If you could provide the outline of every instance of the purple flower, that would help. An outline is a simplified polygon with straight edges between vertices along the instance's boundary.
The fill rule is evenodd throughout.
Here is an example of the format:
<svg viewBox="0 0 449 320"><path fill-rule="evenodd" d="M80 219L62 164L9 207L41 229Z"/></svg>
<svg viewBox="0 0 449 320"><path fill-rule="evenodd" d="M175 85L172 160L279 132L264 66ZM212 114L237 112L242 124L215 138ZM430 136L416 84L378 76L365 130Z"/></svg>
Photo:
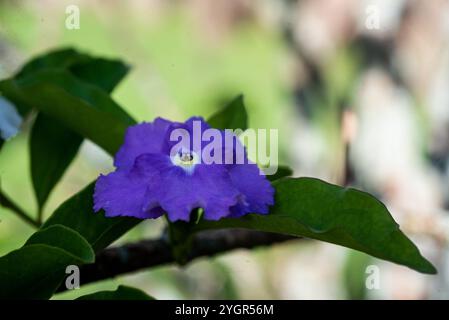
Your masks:
<svg viewBox="0 0 449 320"><path fill-rule="evenodd" d="M115 171L107 175L101 175L96 182L94 197L94 211L104 210L107 217L122 216L131 216L143 219L156 218L166 213L170 221L182 220L189 221L191 210L198 208L204 208L203 218L209 220L217 220L224 217L239 217L249 213L267 214L269 206L273 204L274 189L256 165L249 161L244 148L235 136L227 131L212 129L202 118L194 117L183 123L173 122L160 118L151 123L143 123L128 128L124 142L114 159ZM203 141L204 136L208 136L207 141Z"/></svg>

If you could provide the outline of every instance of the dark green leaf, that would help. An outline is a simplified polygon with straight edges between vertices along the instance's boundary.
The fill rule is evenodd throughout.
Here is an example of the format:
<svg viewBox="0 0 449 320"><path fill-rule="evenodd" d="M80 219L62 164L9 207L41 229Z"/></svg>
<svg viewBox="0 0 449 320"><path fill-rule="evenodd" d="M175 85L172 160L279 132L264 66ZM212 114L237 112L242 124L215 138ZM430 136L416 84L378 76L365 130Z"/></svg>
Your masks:
<svg viewBox="0 0 449 320"><path fill-rule="evenodd" d="M52 247L47 245L30 245L10 253L0 259L0 299L48 299L58 287L64 276L64 268L69 265L78 264L82 261L62 250L56 247Z"/></svg>
<svg viewBox="0 0 449 320"><path fill-rule="evenodd" d="M8 79L0 81L0 94L6 98L12 103L13 103L17 110L20 115L24 117L28 114L32 107L22 94L18 87L16 83L13 79Z"/></svg>
<svg viewBox="0 0 449 320"><path fill-rule="evenodd" d="M268 180L273 181L280 179L280 178L292 176L293 172L294 171L290 168L286 166L278 166L278 168L275 174L266 176Z"/></svg>
<svg viewBox="0 0 449 320"><path fill-rule="evenodd" d="M64 93L76 99L80 102L80 106L84 103L93 109L97 109L112 115L123 123L128 125L135 124L135 121L117 104L112 100L108 94L95 85L82 81L68 72L59 70L44 70L32 74L32 75L18 79L17 84L23 93L30 93L31 97L28 95L27 101L31 100L33 101L38 92L36 92L39 88L45 89L53 88L59 90L58 92ZM61 105L60 98L64 103L64 99L57 94L55 97L51 96L45 92L38 95L48 101L54 102L57 105L44 108L38 103L32 103L37 109L43 112L55 109L60 110L68 109L65 105Z"/></svg>
<svg viewBox="0 0 449 320"><path fill-rule="evenodd" d="M60 248L74 255L87 263L90 262L94 262L95 257L94 252L87 240L74 230L63 225L55 224L44 228L33 234L27 241L25 245L40 244L45 244L51 246Z"/></svg>
<svg viewBox="0 0 449 320"><path fill-rule="evenodd" d="M129 217L106 218L103 212L94 213L93 208L93 200L94 182L83 190L63 203L52 215L46 222L43 227L44 228L57 224L61 224L75 230L88 241L96 252L106 247L142 220Z"/></svg>
<svg viewBox="0 0 449 320"><path fill-rule="evenodd" d="M73 131L68 129L50 116L40 113L35 121L31 132L30 145L31 171L33 184L40 211L41 211L51 191L63 175L75 156L83 140L81 136ZM128 67L120 61L97 58L86 59L85 55L81 58L77 60L72 57L74 51L66 51L67 60L72 62L70 69L77 77L106 91L110 92L127 73ZM69 65L68 61L64 61L62 59L55 59L51 53L47 58L62 65ZM53 67L47 60L46 63L41 65ZM86 97L80 96L81 100ZM38 71L35 67L34 72Z"/></svg>
<svg viewBox="0 0 449 320"><path fill-rule="evenodd" d="M8 254L0 258L0 299L48 299L56 290L64 277L66 267L69 265L79 265L94 262L94 256L93 250L84 238L74 231L66 227L54 225L50 228L39 231L33 235L23 247Z"/></svg>
<svg viewBox="0 0 449 320"><path fill-rule="evenodd" d="M88 55L80 53L72 48L67 48L48 52L38 56L27 63L23 66L21 70L17 73L16 77L18 78L30 75L36 72L46 69L51 68L66 69L75 64L76 63L81 63L84 61L88 61L91 59Z"/></svg>
<svg viewBox="0 0 449 320"><path fill-rule="evenodd" d="M30 135L30 158L32 182L40 210L45 203L51 191L60 179L75 156L82 142L83 138L79 135L61 125L50 117L42 114L38 114Z"/></svg>
<svg viewBox="0 0 449 320"><path fill-rule="evenodd" d="M73 65L70 68L71 73L84 81L95 85L107 92L112 92L119 82L125 77L129 70L129 67L119 60L111 60L100 58L93 58L88 61L80 62Z"/></svg>
<svg viewBox="0 0 449 320"><path fill-rule="evenodd" d="M64 270L66 266L72 264L79 265L93 262L94 256L92 249L97 252L106 247L141 221L140 219L126 217L106 218L103 212L93 213L93 197L94 183L85 189L69 199L58 208L37 233L28 240L26 246L0 259L0 298L6 296L12 297L39 298L49 298L59 286L65 275ZM15 281L20 274L24 274L22 282L18 281L16 286L6 280L11 278ZM29 266L17 269L18 276L13 271L13 265L19 263ZM23 288L29 283L33 284L29 291L23 294ZM35 267L27 258L32 259L37 266ZM35 272L31 272L35 277L26 273L35 270ZM64 232L69 229L71 233ZM77 244L82 243L82 248ZM82 241L76 239L81 237Z"/></svg>
<svg viewBox="0 0 449 320"><path fill-rule="evenodd" d="M50 69L63 71L70 70L71 74L81 79L85 77L84 81L89 82L96 85L100 88L113 88L126 74L129 67L119 60L111 60L99 58L94 58L88 55L79 52L72 48L52 51L39 56L31 60L18 72L14 78L1 81L0 86L0 94L4 92L8 99L15 104L20 114L24 116L34 107L24 100L22 95L18 88L15 80L29 76L41 71ZM93 60L100 65L96 70L100 71L95 79L92 73L87 71L86 67L92 66Z"/></svg>
<svg viewBox="0 0 449 320"><path fill-rule="evenodd" d="M17 73L16 78L21 78L46 69L52 69L69 70L72 74L86 82L93 84L108 92L112 91L118 83L122 80L129 70L129 67L119 60L96 58L70 48L47 52L31 60Z"/></svg>
<svg viewBox="0 0 449 320"><path fill-rule="evenodd" d="M423 273L434 274L436 270L430 262L423 258L415 245L403 234L385 206L371 195L351 188L344 188L311 178L284 178L273 183L276 190L275 204L268 215L252 214L239 219L223 219L217 222L201 221L197 226L198 230L214 228L244 228L311 238L333 243L358 250L379 258L407 266Z"/></svg>
<svg viewBox="0 0 449 320"><path fill-rule="evenodd" d="M239 129L246 130L248 126L247 114L244 103L244 99L243 95L239 95L224 108L209 118L208 122L213 128L222 129Z"/></svg>
<svg viewBox="0 0 449 320"><path fill-rule="evenodd" d="M9 99L9 95L19 98L48 116L52 117L68 128L91 140L113 155L121 144L126 128L136 122L115 103L104 91L93 85L81 81L67 72L63 71L47 70L37 72L30 76L24 77L12 84L8 80L0 82L0 89L5 88L9 89L5 94Z"/></svg>
<svg viewBox="0 0 449 320"><path fill-rule="evenodd" d="M148 295L144 292L138 289L126 286L121 285L114 291L101 291L94 293L82 296L75 300L154 300L154 298Z"/></svg>
<svg viewBox="0 0 449 320"><path fill-rule="evenodd" d="M101 90L96 87L82 82L64 71L44 70L19 80L12 86L8 84L14 93L18 91L20 97L24 99L45 114L53 117L76 132L86 136L112 154L116 152L121 145L124 133L128 125L135 124L133 120L125 113ZM56 224L62 224L76 230L88 240L96 251L104 248L138 223L141 220L130 218L105 218L103 213L93 213L93 183L83 191L71 198L59 207L46 223L44 227Z"/></svg>

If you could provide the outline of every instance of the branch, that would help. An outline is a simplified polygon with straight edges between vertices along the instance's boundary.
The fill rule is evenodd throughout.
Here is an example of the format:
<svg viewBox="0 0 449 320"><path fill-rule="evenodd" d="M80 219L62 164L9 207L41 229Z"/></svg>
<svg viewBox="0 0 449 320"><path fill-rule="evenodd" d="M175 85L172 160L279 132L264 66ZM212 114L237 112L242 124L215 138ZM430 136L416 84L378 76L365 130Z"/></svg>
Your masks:
<svg viewBox="0 0 449 320"><path fill-rule="evenodd" d="M170 246L167 239L163 238L155 240L145 240L117 247L108 248L98 253L94 264L80 266L81 284L85 284L110 278L120 275L156 266L163 265L175 262ZM208 231L200 233L194 238L191 251L187 263L199 257L210 256L240 248L249 249L260 246L265 246L299 238L291 236L241 229L233 229L231 230L220 230ZM61 286L58 291L62 291L66 290L64 286Z"/></svg>
<svg viewBox="0 0 449 320"><path fill-rule="evenodd" d="M19 207L0 190L0 205L11 210L15 213L22 219L26 222L30 224L34 227L38 228L40 225L37 221L33 220L28 214Z"/></svg>

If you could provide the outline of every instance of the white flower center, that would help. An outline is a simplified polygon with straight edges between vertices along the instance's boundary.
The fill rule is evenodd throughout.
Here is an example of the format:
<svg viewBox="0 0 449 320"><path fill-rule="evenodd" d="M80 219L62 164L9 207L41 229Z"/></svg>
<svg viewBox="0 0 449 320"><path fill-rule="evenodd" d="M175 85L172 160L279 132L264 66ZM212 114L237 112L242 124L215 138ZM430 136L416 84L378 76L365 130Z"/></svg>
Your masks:
<svg viewBox="0 0 449 320"><path fill-rule="evenodd" d="M181 167L185 170L189 172L191 172L196 164L200 163L198 154L193 151L180 150L173 156L171 158L173 164Z"/></svg>

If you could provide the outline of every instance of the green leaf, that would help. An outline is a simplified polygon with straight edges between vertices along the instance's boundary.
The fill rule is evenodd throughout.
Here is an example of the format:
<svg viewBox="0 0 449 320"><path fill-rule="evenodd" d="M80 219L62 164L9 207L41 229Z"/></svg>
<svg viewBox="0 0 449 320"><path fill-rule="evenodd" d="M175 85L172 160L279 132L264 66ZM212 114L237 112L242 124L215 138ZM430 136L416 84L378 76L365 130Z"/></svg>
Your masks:
<svg viewBox="0 0 449 320"><path fill-rule="evenodd" d="M101 291L79 297L75 300L154 300L154 298L148 295L144 292L138 289L122 285L120 285L116 290L112 291Z"/></svg>
<svg viewBox="0 0 449 320"><path fill-rule="evenodd" d="M0 94L10 101L16 108L19 114L23 117L27 115L32 108L28 101L26 101L13 79L8 79L0 81Z"/></svg>
<svg viewBox="0 0 449 320"><path fill-rule="evenodd" d="M112 60L100 58L92 58L87 61L77 63L71 66L69 70L74 75L84 81L95 85L107 92L112 92L119 82L125 77L129 70L129 67L120 60Z"/></svg>
<svg viewBox="0 0 449 320"><path fill-rule="evenodd" d="M58 182L76 155L83 140L81 136L72 131L67 129L51 118L42 114L38 114L32 129L30 136L30 158L32 183L40 210L42 209L51 191Z"/></svg>
<svg viewBox="0 0 449 320"><path fill-rule="evenodd" d="M46 69L53 69L68 70L74 75L84 81L95 85L107 92L111 92L116 86L125 76L129 70L129 66L119 60L99 58L95 58L91 56L77 51L71 48L65 48L52 51L42 54L26 63L22 69L17 73L16 78L21 78Z"/></svg>
<svg viewBox="0 0 449 320"><path fill-rule="evenodd" d="M22 68L16 75L17 78L23 77L45 69L51 68L66 69L75 64L80 62L92 60L89 56L81 53L71 48L66 48L64 49L60 49L48 52L38 56L26 63Z"/></svg>
<svg viewBox="0 0 449 320"><path fill-rule="evenodd" d="M239 95L224 108L209 118L208 122L213 128L220 129L239 129L246 130L248 127L248 120L247 114L244 103L244 99L243 95Z"/></svg>
<svg viewBox="0 0 449 320"><path fill-rule="evenodd" d="M64 93L78 100L81 108L83 102L89 106L89 107L106 112L112 115L123 123L130 125L136 123L118 104L114 102L108 94L95 85L84 82L66 71L48 69L37 72L29 76L21 78L16 81L19 88L25 93L31 93L31 98L28 94L28 100L34 101L36 97L41 97L50 102L54 102L56 106L43 107L38 103L32 103L36 108L43 112L50 111L54 109L59 110L70 109L64 105L60 106L61 102L64 102ZM61 92L62 98L58 94L51 96L45 92L38 94L37 90L41 88L45 90L50 88L59 89L57 92ZM52 114L55 112L48 112Z"/></svg>
<svg viewBox="0 0 449 320"><path fill-rule="evenodd" d="M55 224L44 228L33 234L27 241L25 245L44 244L60 248L78 257L86 263L92 263L95 259L95 255L93 250L87 240L74 230L63 225Z"/></svg>
<svg viewBox="0 0 449 320"><path fill-rule="evenodd" d="M277 170L275 174L266 176L269 181L273 181L286 177L292 176L293 172L294 171L290 168L289 167L280 165Z"/></svg>
<svg viewBox="0 0 449 320"><path fill-rule="evenodd" d="M143 220L130 217L121 217L109 218L105 217L103 211L96 213L93 210L93 200L94 182L72 197L62 204L43 225L43 228L60 224L75 230L87 240L96 252L106 247Z"/></svg>
<svg viewBox="0 0 449 320"><path fill-rule="evenodd" d="M8 254L0 258L0 299L48 299L56 290L64 277L66 267L69 265L80 265L94 262L94 254L92 249L85 239L76 232L63 226L54 225L50 228L39 231L33 235L23 247Z"/></svg>
<svg viewBox="0 0 449 320"><path fill-rule="evenodd" d="M46 245L30 245L14 251L5 256L0 259L0 299L48 299L58 287L64 276L64 268L69 265L76 264L83 262L59 248Z"/></svg>
<svg viewBox="0 0 449 320"><path fill-rule="evenodd" d="M20 297L45 299L50 297L59 286L65 275L64 271L67 266L72 264L79 265L94 262L94 251L99 252L143 220L127 217L106 218L103 212L93 213L93 196L94 184L92 183L83 190L63 203L44 224L39 231L31 236L24 247L11 253L0 259L0 298L5 297L16 298ZM20 264L25 267L13 271L14 264ZM28 285L34 287L24 293L24 287ZM16 280L22 274L22 281ZM13 282L8 282L11 277ZM17 287L13 284L17 282Z"/></svg>
<svg viewBox="0 0 449 320"><path fill-rule="evenodd" d="M33 185L39 208L40 213L51 191L59 181L77 153L80 146L83 140L82 136L68 129L50 116L40 113L36 119L31 131L30 144L31 172ZM46 56L46 59L62 65L69 65L68 59L72 64L70 71L83 81L88 82L106 91L110 92L127 73L128 67L120 61L97 58L93 58L87 59L85 55L78 59L73 59L74 51L61 51ZM67 60L59 59L53 57L61 53L65 53ZM55 67L59 65L51 65L47 60L44 64L38 64L43 66ZM38 72L37 68L33 68L34 72ZM81 99L86 98L82 94Z"/></svg>
<svg viewBox="0 0 449 320"><path fill-rule="evenodd" d="M93 85L81 81L66 71L44 70L10 83L10 80L0 81L0 90L5 89L4 95L19 98L48 116L52 117L66 127L91 140L111 154L115 153L121 144L126 128L130 125L135 124L134 120L113 101L104 91Z"/></svg>
<svg viewBox="0 0 449 320"><path fill-rule="evenodd" d="M68 48L51 51L41 55L31 60L23 66L21 70L12 79L3 80L0 86L0 93L4 90L8 97L16 106L20 114L24 117L34 106L26 102L18 91L15 81L19 79L28 77L38 72L49 70L69 71L71 75L90 83L94 84L100 88L107 91L111 91L126 74L130 68L120 60L114 60L99 58L95 58L83 53L81 53L71 48ZM90 66L95 70L86 70ZM97 63L96 69L92 66ZM94 71L98 73L94 77Z"/></svg>
<svg viewBox="0 0 449 320"><path fill-rule="evenodd" d="M69 128L82 135L87 137L111 154L115 153L121 145L124 133L128 126L136 122L131 118L100 89L95 86L82 82L65 71L49 70L42 70L14 81L9 80L0 83L0 87L6 87L12 96L18 97L33 106L46 115L53 117ZM56 224L61 224L69 227L77 231L86 238L96 251L100 250L108 245L142 220L131 218L105 218L103 212L93 213L93 197L94 183L85 188L86 189L69 199L58 208L44 225L46 227Z"/></svg>
<svg viewBox="0 0 449 320"><path fill-rule="evenodd" d="M215 222L202 220L197 226L197 230L203 230L213 228L245 228L269 232L280 233L303 237L311 238L336 244L358 250L379 258L407 266L420 272L432 274L437 272L432 264L422 257L416 246L403 234L385 206L378 200L369 194L350 188L344 188L311 178L283 178L272 183L276 189L275 204L268 215L251 214L239 219L225 219Z"/></svg>

